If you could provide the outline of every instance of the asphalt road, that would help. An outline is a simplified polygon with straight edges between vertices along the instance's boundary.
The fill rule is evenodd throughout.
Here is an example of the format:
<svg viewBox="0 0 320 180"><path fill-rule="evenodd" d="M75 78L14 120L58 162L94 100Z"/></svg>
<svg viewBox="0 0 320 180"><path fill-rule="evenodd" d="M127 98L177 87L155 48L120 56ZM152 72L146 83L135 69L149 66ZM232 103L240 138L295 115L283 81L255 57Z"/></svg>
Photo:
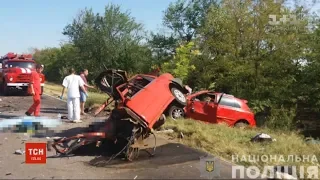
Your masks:
<svg viewBox="0 0 320 180"><path fill-rule="evenodd" d="M25 164L25 155L18 155L13 153L18 149L24 149L24 142L48 142L45 137L35 138L33 137L26 140L24 133L0 133L0 178L5 179L62 179L206 179L206 177L201 177L201 173L206 171L203 163L200 163L200 157L204 156L207 154L166 139L160 135L157 136L157 148L155 157L150 157L145 153L141 152L139 158L133 162L125 162L119 159L113 160L111 164L104 164L108 157L89 154L84 153L70 158L48 158L46 164L40 165ZM22 116L26 110L32 103L32 97L15 96L7 97L0 96L0 120ZM66 103L62 101L43 94L42 101L41 115L54 118L60 113L66 116ZM85 123L71 123L65 122L60 126L54 129L56 133L54 136L66 136L81 132L87 125L95 120L93 117L88 116L83 119ZM232 179L232 167L230 163L220 161L220 176L216 176L217 179ZM47 152L48 156L53 155L53 152ZM207 158L213 158L212 156Z"/></svg>

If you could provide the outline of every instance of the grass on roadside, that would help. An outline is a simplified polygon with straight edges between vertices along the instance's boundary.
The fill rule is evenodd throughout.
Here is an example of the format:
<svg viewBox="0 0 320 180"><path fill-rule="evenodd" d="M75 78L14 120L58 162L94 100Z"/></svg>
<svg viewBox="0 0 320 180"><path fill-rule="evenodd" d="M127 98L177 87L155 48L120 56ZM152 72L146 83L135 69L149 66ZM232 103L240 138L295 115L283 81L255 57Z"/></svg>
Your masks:
<svg viewBox="0 0 320 180"><path fill-rule="evenodd" d="M108 96L105 94L94 92L90 92L90 88L89 91L89 96L85 105L87 107L91 107L102 104L103 103L106 101ZM57 97L61 95L62 90L62 86L54 83L46 82L46 83L44 87L44 93L52 96ZM64 99L66 98L67 90L66 88L64 95Z"/></svg>
<svg viewBox="0 0 320 180"><path fill-rule="evenodd" d="M233 163L248 166L254 165L259 167L262 174L263 166L269 166L282 165L286 166L291 165L295 165L299 168L300 166L305 166L305 172L306 170L306 166L316 165L311 162L313 156L320 158L320 145L314 144L308 144L304 141L304 137L295 132L280 132L269 129L253 128L244 129L232 128L222 124L208 124L203 122L190 119L181 119L176 121L168 119L163 128L169 129L170 128L174 130L174 133L168 135L177 139L181 143L220 157L226 160L230 161L234 160ZM251 138L259 133L265 133L277 140L269 143L255 143L249 142ZM310 162L295 162L295 156L299 156L303 161L303 156L308 157ZM181 139L177 138L180 134L181 131L185 136ZM293 154L294 160L290 161L288 157ZM271 159L271 157L276 157L276 159ZM280 159L282 155L284 159ZM238 156L238 163L237 160L237 154ZM267 156L266 159L263 157ZM316 162L318 166L320 165ZM297 171L299 174L299 169Z"/></svg>
<svg viewBox="0 0 320 180"><path fill-rule="evenodd" d="M249 129L240 129L227 127L226 125L209 124L189 119L174 120L168 119L162 128L169 128L174 130L174 133L169 134L181 143L186 145L206 152L230 161L238 155L238 162L233 161L234 164L238 164L246 166L254 165L260 167L262 173L263 166L282 165L295 165L299 168L299 166L306 166L313 165L311 159L314 154L317 158L320 157L320 145L312 144L307 144L304 140L303 136L295 132L276 131L271 129L263 129L259 128ZM94 92L90 92L86 106L91 106L102 103L107 99L107 95ZM276 141L269 143L251 143L250 139L259 133L265 133L276 139ZM52 83L46 83L44 92L51 95L56 96L62 95L61 94L62 87ZM308 162L287 162L289 155L298 156L303 160L303 156L308 156L310 161ZM269 162L271 156L276 156L276 159L281 161L276 162L273 160ZM180 135L180 131L185 135L183 139L176 138ZM262 155L267 155L267 162L262 159ZM256 162L251 161L248 157L255 157ZM282 155L284 157L283 161L279 159ZM240 159L244 157L247 159ZM299 174L299 169L297 171Z"/></svg>

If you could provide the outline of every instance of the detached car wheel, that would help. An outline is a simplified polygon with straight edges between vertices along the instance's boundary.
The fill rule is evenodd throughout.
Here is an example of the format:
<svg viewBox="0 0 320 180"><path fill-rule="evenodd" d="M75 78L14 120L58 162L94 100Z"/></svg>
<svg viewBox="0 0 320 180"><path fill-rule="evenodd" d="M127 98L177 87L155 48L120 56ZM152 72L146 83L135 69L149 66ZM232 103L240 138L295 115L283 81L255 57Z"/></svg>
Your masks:
<svg viewBox="0 0 320 180"><path fill-rule="evenodd" d="M179 119L180 118L184 118L185 114L184 110L183 109L183 108L175 106L171 106L168 112L168 113L170 117L171 118L175 120Z"/></svg>
<svg viewBox="0 0 320 180"><path fill-rule="evenodd" d="M182 91L174 87L172 87L171 90L172 93L175 98L180 104L185 106L187 104L187 100L185 96L182 92Z"/></svg>

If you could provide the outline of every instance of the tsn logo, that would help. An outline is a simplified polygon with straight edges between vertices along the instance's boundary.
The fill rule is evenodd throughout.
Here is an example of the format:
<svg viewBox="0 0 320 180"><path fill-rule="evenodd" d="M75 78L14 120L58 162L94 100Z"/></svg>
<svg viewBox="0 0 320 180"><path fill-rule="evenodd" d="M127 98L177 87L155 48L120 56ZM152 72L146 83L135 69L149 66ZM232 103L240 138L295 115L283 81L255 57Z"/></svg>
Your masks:
<svg viewBox="0 0 320 180"><path fill-rule="evenodd" d="M26 151L25 158L25 163L28 164L45 164L46 162L46 143L26 143L25 146Z"/></svg>

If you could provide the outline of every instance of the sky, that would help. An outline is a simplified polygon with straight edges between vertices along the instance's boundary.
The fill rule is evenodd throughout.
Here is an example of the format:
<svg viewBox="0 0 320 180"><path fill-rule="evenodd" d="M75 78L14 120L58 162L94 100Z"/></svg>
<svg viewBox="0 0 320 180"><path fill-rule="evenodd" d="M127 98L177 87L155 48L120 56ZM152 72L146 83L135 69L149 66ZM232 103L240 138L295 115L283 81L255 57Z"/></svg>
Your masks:
<svg viewBox="0 0 320 180"><path fill-rule="evenodd" d="M66 40L66 37L62 35L62 31L65 26L72 21L79 11L85 8L85 7L92 8L94 12L103 12L105 5L112 3L120 5L123 11L130 10L131 16L135 18L137 22L144 24L145 30L157 30L162 27L163 12L173 0L54 0L50 1L40 0L0 0L0 21L1 25L0 32L0 56L4 55L9 52L21 53L28 52L32 48L58 47L61 41Z"/></svg>
<svg viewBox="0 0 320 180"><path fill-rule="evenodd" d="M66 37L62 35L62 31L65 26L72 21L79 11L87 7L91 7L96 12L103 12L106 4L111 3L120 5L124 11L128 9L131 13L131 16L135 18L137 22L144 24L145 30L156 31L161 27L163 15L163 11L175 0L54 0L50 1L42 0L0 0L0 21L1 25L0 32L0 56L4 55L8 52L22 53L27 52L32 48L58 47L61 41L66 40ZM313 9L319 9L319 2L318 6L314 6ZM300 1L306 3L312 0L306 0L304 1Z"/></svg>

